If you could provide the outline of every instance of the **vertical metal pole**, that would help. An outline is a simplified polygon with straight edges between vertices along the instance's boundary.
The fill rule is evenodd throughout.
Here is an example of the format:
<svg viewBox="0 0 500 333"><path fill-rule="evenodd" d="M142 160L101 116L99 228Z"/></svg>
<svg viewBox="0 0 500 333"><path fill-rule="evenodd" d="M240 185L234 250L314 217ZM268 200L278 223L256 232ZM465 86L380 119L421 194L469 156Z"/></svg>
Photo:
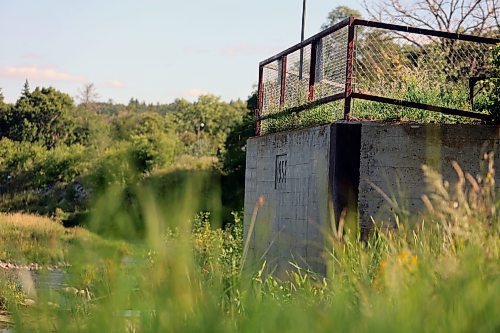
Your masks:
<svg viewBox="0 0 500 333"><path fill-rule="evenodd" d="M305 41L304 40L305 27L306 9L306 0L303 0L302 16L302 20L301 37L301 42Z"/></svg>
<svg viewBox="0 0 500 333"><path fill-rule="evenodd" d="M258 107L256 111L256 119L257 117L256 126L256 134L258 137L261 133L261 122L260 117L262 116L263 100L263 66L259 66L259 71L258 92Z"/></svg>
<svg viewBox="0 0 500 333"><path fill-rule="evenodd" d="M301 44L304 40L305 30L306 7L306 0L303 0L302 16L301 35ZM301 48L300 51L300 56L299 75L299 80L302 80L303 73L304 55L303 48Z"/></svg>
<svg viewBox="0 0 500 333"><path fill-rule="evenodd" d="M287 60L287 56L285 55L280 59L281 65L281 73L280 77L281 81L280 84L281 88L280 101L280 107L283 107L285 103L286 87L286 74Z"/></svg>
<svg viewBox="0 0 500 333"><path fill-rule="evenodd" d="M311 57L310 61L309 78L309 89L308 100L313 102L314 98L315 87L316 75L317 51L318 40L312 42L311 47Z"/></svg>
<svg viewBox="0 0 500 333"><path fill-rule="evenodd" d="M352 92L353 67L354 59L354 38L355 32L354 17L349 17L348 34L347 54L346 69L345 99L344 112L344 120L349 120L351 116Z"/></svg>

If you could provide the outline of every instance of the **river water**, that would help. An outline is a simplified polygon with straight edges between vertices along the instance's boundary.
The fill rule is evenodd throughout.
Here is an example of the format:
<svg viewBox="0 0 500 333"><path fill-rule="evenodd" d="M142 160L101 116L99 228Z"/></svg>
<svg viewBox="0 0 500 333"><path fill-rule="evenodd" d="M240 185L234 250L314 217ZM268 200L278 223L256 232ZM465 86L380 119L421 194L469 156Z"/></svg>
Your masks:
<svg viewBox="0 0 500 333"><path fill-rule="evenodd" d="M51 290L60 289L66 286L64 281L67 274L64 270L58 268L47 270L20 268L14 266L10 268L0 268L0 278L9 279L15 282L28 296L36 294L36 290ZM13 333L12 324L12 320L8 313L0 311L0 333Z"/></svg>

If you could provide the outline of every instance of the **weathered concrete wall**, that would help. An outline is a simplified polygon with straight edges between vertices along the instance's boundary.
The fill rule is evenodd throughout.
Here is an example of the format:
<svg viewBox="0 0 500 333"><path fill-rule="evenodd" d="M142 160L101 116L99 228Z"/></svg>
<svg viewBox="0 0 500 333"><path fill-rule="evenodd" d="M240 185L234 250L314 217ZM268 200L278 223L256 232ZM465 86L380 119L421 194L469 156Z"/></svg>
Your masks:
<svg viewBox="0 0 500 333"><path fill-rule="evenodd" d="M320 272L324 270L320 256L323 245L322 229L327 226L329 170L330 125L273 134L250 139L247 144L245 203L245 240L253 222L254 224L247 261L259 263L264 256L267 260L267 269L282 276L286 270L290 270L289 261L295 262L302 267L309 267ZM262 207L258 207L259 198L264 202ZM255 220L251 219L256 211Z"/></svg>
<svg viewBox="0 0 500 333"><path fill-rule="evenodd" d="M394 213L405 212L410 214L423 210L421 198L426 189L421 165L426 164L441 172L444 179L455 180L456 175L449 162L456 159L466 172L476 175L481 172L481 159L484 152L494 151L496 158L495 165L500 166L500 126L417 124L393 124L369 122L339 122L334 124L267 135L250 139L247 144L246 178L245 183L245 238L250 233L248 262L261 263L263 258L267 260L267 269L281 277L287 269L291 269L290 261L324 274L325 268L321 255L325 243L324 232L329 232L332 223L338 222L340 213L346 208L348 217L357 219L363 233L372 228L372 216L376 221L394 225ZM384 196L394 200L398 204L392 206ZM500 185L500 172L496 173L496 182Z"/></svg>
<svg viewBox="0 0 500 333"><path fill-rule="evenodd" d="M445 180L455 181L457 176L451 165L451 160L456 160L464 171L474 175L481 174L481 161L484 153L494 151L496 156L495 166L500 166L500 126L461 125L457 124L393 124L366 122L362 124L361 137L360 168L360 178L358 202L361 229L369 230L372 226L371 216L379 223L385 223L392 226L395 222L394 213L402 215L415 213L423 210L421 195L428 192L424 180L422 165L427 165L440 172ZM383 193L393 200L398 205L392 205L384 198ZM500 185L500 172L496 172L496 183Z"/></svg>

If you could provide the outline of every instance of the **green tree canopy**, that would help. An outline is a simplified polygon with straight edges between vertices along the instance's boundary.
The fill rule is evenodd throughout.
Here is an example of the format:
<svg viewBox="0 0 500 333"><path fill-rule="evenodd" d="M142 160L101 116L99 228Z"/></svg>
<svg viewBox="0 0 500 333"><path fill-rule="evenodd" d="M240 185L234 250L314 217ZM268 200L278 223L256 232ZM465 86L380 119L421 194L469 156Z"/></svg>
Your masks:
<svg viewBox="0 0 500 333"><path fill-rule="evenodd" d="M362 17L361 13L357 10L350 8L351 7L341 5L336 7L328 13L327 20L322 26L322 29L325 29L337 23L347 17L351 16L358 17L358 18Z"/></svg>
<svg viewBox="0 0 500 333"><path fill-rule="evenodd" d="M113 125L115 133L115 137L120 140L128 140L132 135L138 135L164 133L168 131L167 120L158 113L150 112L145 112L143 113L131 113L114 120Z"/></svg>
<svg viewBox="0 0 500 333"><path fill-rule="evenodd" d="M69 115L73 107L73 101L70 96L51 87L47 88L41 88L37 87L33 92L30 92L27 80L21 96L10 110L7 119L9 127L9 131L8 135L11 139L19 141L40 142L50 148L54 147L57 143L66 143L74 140L72 129L72 121Z"/></svg>
<svg viewBox="0 0 500 333"><path fill-rule="evenodd" d="M184 144L189 147L195 147L196 150L195 155L213 155L224 147L224 142L233 125L243 117L246 109L246 103L239 101L228 103L223 102L219 97L211 95L199 96L197 102L191 103L183 99L177 100L171 110L167 115L168 121L172 123Z"/></svg>
<svg viewBox="0 0 500 333"><path fill-rule="evenodd" d="M7 122L8 118L8 113L9 105L7 105L4 101L4 97L1 87L0 89L0 138L8 135L8 124Z"/></svg>
<svg viewBox="0 0 500 333"><path fill-rule="evenodd" d="M256 124L255 117L255 111L258 107L258 103L257 92L255 91L247 98L247 108L243 117L232 126L231 130L226 139L225 144L225 151L222 157L222 169L224 173L222 180L223 191L222 192L222 199L224 206L229 207L234 210L238 210L243 206L244 196L245 171L246 151L246 143L249 138L255 135L255 128Z"/></svg>

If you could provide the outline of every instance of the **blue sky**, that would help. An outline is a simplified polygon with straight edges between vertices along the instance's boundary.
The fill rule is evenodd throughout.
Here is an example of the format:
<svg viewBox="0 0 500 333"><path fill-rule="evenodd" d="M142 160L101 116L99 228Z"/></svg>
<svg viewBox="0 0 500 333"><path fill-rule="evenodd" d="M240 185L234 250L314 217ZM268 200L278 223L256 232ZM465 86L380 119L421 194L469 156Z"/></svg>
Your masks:
<svg viewBox="0 0 500 333"><path fill-rule="evenodd" d="M8 102L14 102L18 97L25 79L29 80L31 88L51 85L75 97L84 83L94 83L103 102L109 99L125 103L132 97L152 103L168 103L181 96L191 100L206 92L220 96L225 100L247 97L256 83L258 62L299 41L302 0L178 0L0 0L0 29L3 33L0 48L0 86ZM341 3L353 8L361 9L361 1L323 0L308 0L306 37L318 32L329 11Z"/></svg>

